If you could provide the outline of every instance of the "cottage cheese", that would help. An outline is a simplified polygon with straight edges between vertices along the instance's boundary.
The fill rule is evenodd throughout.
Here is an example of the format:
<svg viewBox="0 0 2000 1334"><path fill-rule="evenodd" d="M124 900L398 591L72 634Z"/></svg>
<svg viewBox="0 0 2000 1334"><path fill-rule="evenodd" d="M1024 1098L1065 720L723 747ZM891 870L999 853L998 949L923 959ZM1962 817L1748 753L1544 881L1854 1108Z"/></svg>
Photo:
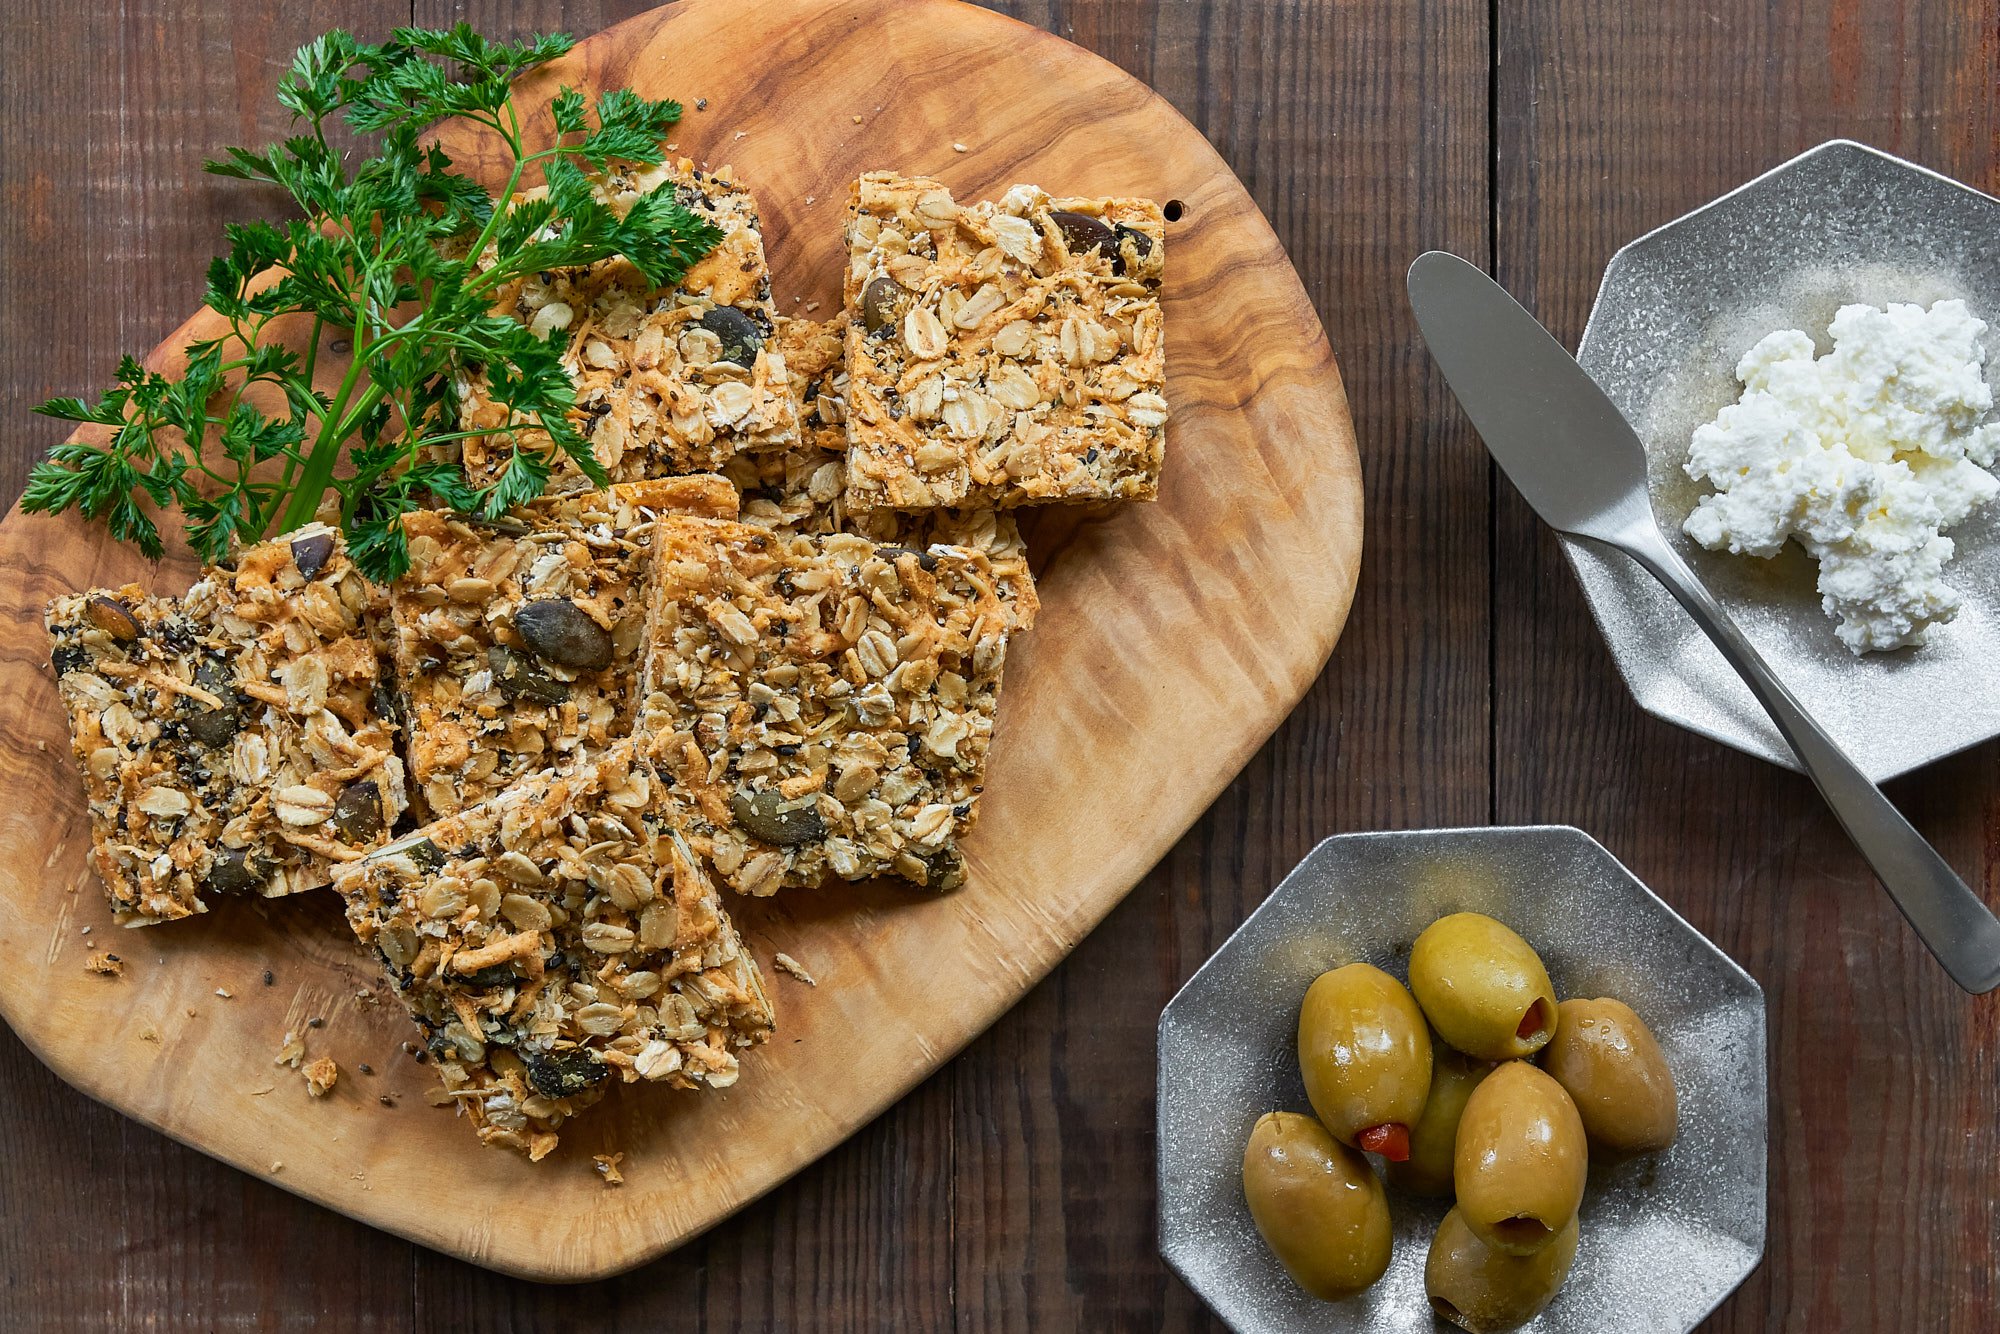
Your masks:
<svg viewBox="0 0 2000 1334"><path fill-rule="evenodd" d="M1709 549L1771 557L1793 537L1819 562L1818 591L1843 643L1856 654L1921 643L1928 626L1953 619L1961 598L1941 577L1956 548L1943 532L2000 492L2000 481L1987 471L2000 451L2000 424L1980 424L1994 400L1982 372L1984 324L1960 300L1947 300L1925 309L1911 303L1840 308L1829 329L1834 351L1816 359L1813 339L1798 329L1773 332L1750 349L1737 366L1742 398L1695 432L1685 470L1714 487L1683 523L1687 534Z"/></svg>

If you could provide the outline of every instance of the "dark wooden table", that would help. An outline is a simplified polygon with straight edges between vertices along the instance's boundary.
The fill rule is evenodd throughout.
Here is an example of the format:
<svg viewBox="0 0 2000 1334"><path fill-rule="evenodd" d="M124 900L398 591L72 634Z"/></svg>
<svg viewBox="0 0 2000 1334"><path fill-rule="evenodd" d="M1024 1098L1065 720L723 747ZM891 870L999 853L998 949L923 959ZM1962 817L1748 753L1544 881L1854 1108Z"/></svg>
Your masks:
<svg viewBox="0 0 2000 1334"><path fill-rule="evenodd" d="M2000 187L2000 0L1788 0L1634 4L1547 0L1012 0L1001 7L1105 55L1156 87L1212 139L1271 217L1327 324L1355 406L1368 484L1368 547L1355 614L1325 676L1212 809L1067 963L973 1047L842 1148L742 1215L651 1267L591 1288L543 1288L495 1277L319 1209L136 1126L63 1086L0 1029L0 1329L1178 1329L1216 1326L1155 1253L1154 1026L1162 1003L1311 845L1342 830L1560 821L1586 828L1763 982L1770 1002L1771 1208L1767 1258L1709 1329L1988 1331L2000 1326L2000 1002L1966 1000L1926 958L1803 780L1643 716L1624 692L1553 541L1491 469L1423 353L1400 292L1403 269L1419 250L1442 246L1484 262L1568 342L1579 333L1603 263L1619 244L1821 140L1853 136L1988 189ZM197 171L202 155L283 132L271 89L295 45L333 23L378 36L393 24L467 19L491 33L592 32L644 6L612 0L371 0L281 7L266 0L134 0L118 6L18 0L0 9L0 329L6 330L0 496L10 501L59 428L25 414L44 395L95 391L121 351L149 348L198 303L201 267L245 198ZM2000 900L2000 746L1987 745L1894 785L1892 795L1970 881Z"/></svg>

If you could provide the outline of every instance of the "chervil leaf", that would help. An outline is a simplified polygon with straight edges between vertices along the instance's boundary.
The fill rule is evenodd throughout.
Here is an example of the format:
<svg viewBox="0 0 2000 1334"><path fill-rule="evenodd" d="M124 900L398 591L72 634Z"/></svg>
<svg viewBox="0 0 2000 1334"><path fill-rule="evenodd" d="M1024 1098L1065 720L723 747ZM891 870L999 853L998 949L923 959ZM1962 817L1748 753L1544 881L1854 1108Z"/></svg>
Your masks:
<svg viewBox="0 0 2000 1334"><path fill-rule="evenodd" d="M671 187L664 185L637 200L611 236L608 243L628 259L653 283L662 287L678 282L690 269L720 243L724 235L719 227L680 204Z"/></svg>
<svg viewBox="0 0 2000 1334"><path fill-rule="evenodd" d="M497 518L508 510L538 496L546 487L550 474L550 465L546 456L538 452L517 447L498 478L484 492L478 511L488 518Z"/></svg>
<svg viewBox="0 0 2000 1334"><path fill-rule="evenodd" d="M208 160L204 161L204 170L212 174L273 184L277 183L268 156L237 147L228 147L224 150L229 156L229 161Z"/></svg>
<svg viewBox="0 0 2000 1334"><path fill-rule="evenodd" d="M123 419L124 392L115 390L106 392L97 405L89 405L79 398L52 398L30 410L36 413L61 420L117 426Z"/></svg>
<svg viewBox="0 0 2000 1334"><path fill-rule="evenodd" d="M577 149L578 154L601 170L612 159L656 164L663 159L661 144L670 128L680 119L682 108L678 102L645 100L629 89L613 89L603 94L598 105L599 128L587 137Z"/></svg>
<svg viewBox="0 0 2000 1334"><path fill-rule="evenodd" d="M585 102L582 93L565 85L551 102L550 111L558 134L583 133L587 123Z"/></svg>
<svg viewBox="0 0 2000 1334"><path fill-rule="evenodd" d="M304 439L303 426L295 420L269 418L250 403L238 401L225 420L219 438L222 447L231 459L248 464L268 461L296 448Z"/></svg>
<svg viewBox="0 0 2000 1334"><path fill-rule="evenodd" d="M341 81L346 71L356 63L362 49L352 36L344 30L334 29L300 49L286 75L280 79L277 91L278 101L296 116L317 121L338 108L342 96Z"/></svg>

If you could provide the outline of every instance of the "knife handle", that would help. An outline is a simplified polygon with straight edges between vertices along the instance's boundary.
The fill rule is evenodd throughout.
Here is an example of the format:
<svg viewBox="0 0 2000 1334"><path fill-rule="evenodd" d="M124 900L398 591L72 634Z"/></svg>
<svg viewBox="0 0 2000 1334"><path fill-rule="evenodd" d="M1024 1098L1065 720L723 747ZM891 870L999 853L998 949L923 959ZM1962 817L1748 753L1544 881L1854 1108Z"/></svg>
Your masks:
<svg viewBox="0 0 2000 1334"><path fill-rule="evenodd" d="M1667 543L1649 516L1641 525L1628 526L1613 544L1640 564L1676 598L1751 688L1844 828L1922 941L1962 989L1977 995L2000 987L2000 920L1826 733L1774 673L1723 608Z"/></svg>

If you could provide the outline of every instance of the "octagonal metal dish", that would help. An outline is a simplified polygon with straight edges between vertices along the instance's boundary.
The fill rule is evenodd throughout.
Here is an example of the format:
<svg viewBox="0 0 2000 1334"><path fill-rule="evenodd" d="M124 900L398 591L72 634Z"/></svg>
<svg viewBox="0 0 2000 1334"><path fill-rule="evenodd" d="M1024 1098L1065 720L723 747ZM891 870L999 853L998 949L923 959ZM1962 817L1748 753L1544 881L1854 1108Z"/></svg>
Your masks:
<svg viewBox="0 0 2000 1334"><path fill-rule="evenodd" d="M1661 528L1777 671L1863 771L1879 782L2000 734L2000 675L1989 670L2000 641L2000 505L1949 532L1960 552L1944 575L1965 601L1955 621L1933 628L1925 646L1856 658L1838 642L1815 589L1816 566L1795 543L1771 561L1707 551L1682 535L1681 524L1705 488L1682 471L1692 432L1739 396L1733 368L1747 349L1773 329L1803 328L1829 351L1825 328L1841 304L1962 298L1988 325L1989 381L2000 334L2000 201L1908 162L1853 142L1833 140L1624 247L1611 259L1579 348L1578 359L1631 421L1649 452L1652 501ZM1788 767L1797 763L1740 678L1662 588L1624 557L1568 539L1567 553L1621 673L1641 707L1661 718Z"/></svg>
<svg viewBox="0 0 2000 1334"><path fill-rule="evenodd" d="M1158 1150L1161 1249L1173 1269L1238 1333L1437 1334L1422 1280L1428 1245L1446 1206L1390 1192L1396 1242L1389 1271L1367 1293L1340 1303L1318 1302L1296 1288L1255 1231L1241 1188L1242 1151L1256 1117L1270 1110L1309 1110L1296 1062L1296 1023L1302 996L1318 973L1360 959L1406 978L1410 944L1426 924L1452 911L1479 910L1510 924L1540 951L1560 996L1615 996L1631 1004L1654 1030L1667 1056L1679 1093L1680 1134L1666 1153L1591 1172L1574 1269L1552 1306L1524 1329L1541 1334L1684 1334L1695 1327L1759 1262L1765 1245L1767 1120L1764 999L1758 984L1580 830L1548 826L1358 834L1331 838L1314 849L1167 1005L1159 1025Z"/></svg>

